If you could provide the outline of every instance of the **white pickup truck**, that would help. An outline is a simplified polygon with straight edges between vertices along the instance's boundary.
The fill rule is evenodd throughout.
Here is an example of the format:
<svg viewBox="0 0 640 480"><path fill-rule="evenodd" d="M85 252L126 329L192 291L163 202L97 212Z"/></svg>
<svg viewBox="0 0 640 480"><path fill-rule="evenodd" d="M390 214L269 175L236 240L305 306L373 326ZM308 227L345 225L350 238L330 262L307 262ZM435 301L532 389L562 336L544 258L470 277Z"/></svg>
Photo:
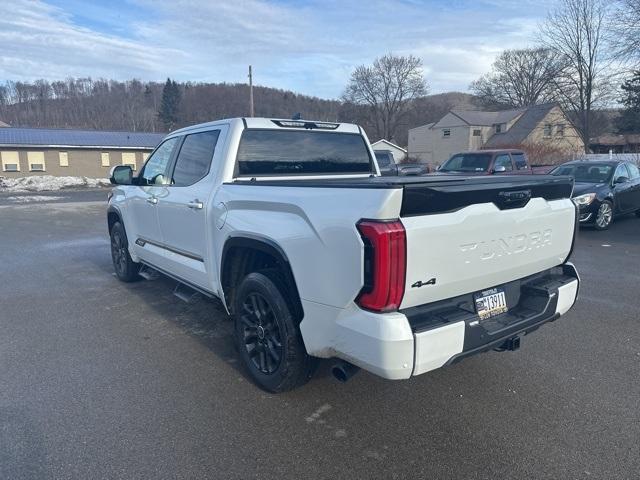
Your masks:
<svg viewBox="0 0 640 480"><path fill-rule="evenodd" d="M360 367L388 379L406 379L447 365L481 351L518 349L521 337L568 312L577 298L579 277L569 260L576 230L576 208L571 200L572 178L552 176L459 176L381 177L365 132L355 125L298 120L239 118L202 124L173 132L158 146L135 177L129 165L113 167L111 181L115 184L108 203L108 224L114 268L119 279L128 282L157 271L175 279L180 287L220 299L234 319L235 343L248 372L260 387L276 393L304 384L312 374L316 357L335 359L333 374L344 382Z"/></svg>

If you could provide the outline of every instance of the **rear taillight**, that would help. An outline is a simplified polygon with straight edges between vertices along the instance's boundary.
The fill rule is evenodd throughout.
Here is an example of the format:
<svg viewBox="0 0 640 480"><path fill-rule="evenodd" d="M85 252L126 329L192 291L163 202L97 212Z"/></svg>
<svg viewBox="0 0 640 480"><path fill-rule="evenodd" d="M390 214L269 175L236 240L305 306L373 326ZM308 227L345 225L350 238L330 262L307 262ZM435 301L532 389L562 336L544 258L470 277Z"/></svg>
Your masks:
<svg viewBox="0 0 640 480"><path fill-rule="evenodd" d="M392 221L388 222L367 220L359 222L357 226L365 245L364 267L365 271L365 284L356 301L360 307L370 310L384 312L399 309L404 293L406 268L406 236L404 227L400 221Z"/></svg>

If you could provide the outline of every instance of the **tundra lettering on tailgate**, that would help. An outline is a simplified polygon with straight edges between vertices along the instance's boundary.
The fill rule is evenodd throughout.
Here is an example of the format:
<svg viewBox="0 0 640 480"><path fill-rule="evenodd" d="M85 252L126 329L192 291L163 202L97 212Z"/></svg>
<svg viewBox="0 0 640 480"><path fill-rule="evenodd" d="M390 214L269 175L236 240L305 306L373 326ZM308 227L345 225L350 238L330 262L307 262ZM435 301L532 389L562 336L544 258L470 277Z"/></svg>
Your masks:
<svg viewBox="0 0 640 480"><path fill-rule="evenodd" d="M460 250L465 256L465 263L469 264L474 261L481 260L481 261L528 252L535 249L543 248L552 244L552 229L546 229L510 236L476 242L472 242L459 245Z"/></svg>

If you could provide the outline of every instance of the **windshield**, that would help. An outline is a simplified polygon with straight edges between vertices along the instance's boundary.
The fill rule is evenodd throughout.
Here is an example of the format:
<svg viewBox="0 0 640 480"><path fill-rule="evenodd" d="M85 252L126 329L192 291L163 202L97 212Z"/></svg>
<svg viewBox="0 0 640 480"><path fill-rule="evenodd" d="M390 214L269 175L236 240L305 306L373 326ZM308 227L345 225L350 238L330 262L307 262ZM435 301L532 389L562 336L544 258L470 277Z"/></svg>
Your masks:
<svg viewBox="0 0 640 480"><path fill-rule="evenodd" d="M442 165L439 171L466 172L484 172L488 171L491 159L491 154L457 154L452 157Z"/></svg>
<svg viewBox="0 0 640 480"><path fill-rule="evenodd" d="M238 174L242 176L269 175L296 175L372 173L374 170L367 146L362 136L358 134L311 131L289 131L273 129L263 130L249 130L243 132L237 155Z"/></svg>
<svg viewBox="0 0 640 480"><path fill-rule="evenodd" d="M551 172L550 173L554 175L565 175L572 176L576 182L595 183L604 183L608 181L611 175L613 168L612 166L604 164L590 164L586 165L582 164L571 164L569 165L562 165L558 167Z"/></svg>

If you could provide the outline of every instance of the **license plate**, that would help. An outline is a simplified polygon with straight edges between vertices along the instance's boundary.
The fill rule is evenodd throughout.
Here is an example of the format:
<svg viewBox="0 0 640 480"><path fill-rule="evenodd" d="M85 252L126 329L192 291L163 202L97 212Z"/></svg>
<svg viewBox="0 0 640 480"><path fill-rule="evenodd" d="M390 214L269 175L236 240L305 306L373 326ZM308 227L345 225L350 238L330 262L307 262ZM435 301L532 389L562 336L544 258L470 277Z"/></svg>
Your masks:
<svg viewBox="0 0 640 480"><path fill-rule="evenodd" d="M482 321L483 320L507 312L508 308L506 302L505 293L502 288L495 288L487 290L475 294L476 311Z"/></svg>

